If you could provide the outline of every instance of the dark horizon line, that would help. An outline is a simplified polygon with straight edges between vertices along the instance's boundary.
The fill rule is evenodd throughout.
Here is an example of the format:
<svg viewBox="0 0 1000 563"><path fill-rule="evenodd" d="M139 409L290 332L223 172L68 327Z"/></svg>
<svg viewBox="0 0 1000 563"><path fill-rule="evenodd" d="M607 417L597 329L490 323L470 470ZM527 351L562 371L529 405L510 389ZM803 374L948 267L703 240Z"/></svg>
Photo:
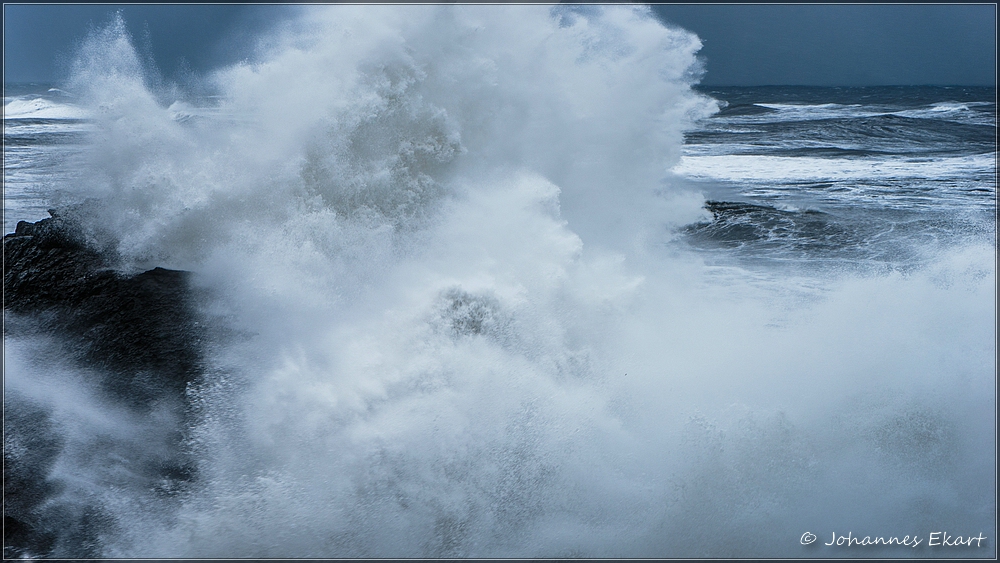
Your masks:
<svg viewBox="0 0 1000 563"><path fill-rule="evenodd" d="M692 86L696 88L774 88L788 87L809 88L874 88L897 87L924 87L947 88L996 88L998 84L936 84L932 83L912 84L796 84L707 84L699 83ZM46 86L57 86L63 81L4 81L3 86L35 85Z"/></svg>
<svg viewBox="0 0 1000 563"><path fill-rule="evenodd" d="M902 88L921 87L946 88L991 88L996 89L997 84L941 84L926 83L922 84L827 84L823 85L813 84L756 84L752 85L742 84L697 84L693 87L700 88L785 88L789 87L806 88L881 88L898 87Z"/></svg>

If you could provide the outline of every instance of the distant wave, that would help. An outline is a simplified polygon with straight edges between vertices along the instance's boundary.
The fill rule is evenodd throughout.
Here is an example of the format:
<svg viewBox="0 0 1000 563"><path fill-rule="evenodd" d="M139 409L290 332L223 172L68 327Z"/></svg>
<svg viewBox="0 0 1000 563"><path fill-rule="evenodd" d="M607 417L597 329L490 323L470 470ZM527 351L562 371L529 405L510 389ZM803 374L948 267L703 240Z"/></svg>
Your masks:
<svg viewBox="0 0 1000 563"><path fill-rule="evenodd" d="M811 181L856 179L901 178L941 178L966 176L972 170L995 171L995 153L944 158L927 159L899 158L894 159L876 158L836 159L808 157L795 157L760 155L685 155L673 170L676 173L692 177L711 178L735 181L771 181L784 180L790 177Z"/></svg>
<svg viewBox="0 0 1000 563"><path fill-rule="evenodd" d="M973 108L982 108L993 104L987 102L938 102L927 106L903 109L891 106L829 103L814 104L774 103L755 103L751 106L772 110L762 114L755 112L746 114L754 116L766 115L768 121L801 121L831 119L848 119L893 116L922 119L940 119L978 122L992 119L992 114Z"/></svg>
<svg viewBox="0 0 1000 563"><path fill-rule="evenodd" d="M90 113L84 109L70 104L60 103L38 97L30 98L15 98L4 105L4 119L40 119L69 120L86 119L90 117Z"/></svg>
<svg viewBox="0 0 1000 563"><path fill-rule="evenodd" d="M757 103L752 105L777 111L779 115L770 114L768 119L791 120L803 120L826 119L853 117L868 117L880 115L880 111L875 111L859 104L853 104L847 105L834 103L818 104L791 104L769 103Z"/></svg>

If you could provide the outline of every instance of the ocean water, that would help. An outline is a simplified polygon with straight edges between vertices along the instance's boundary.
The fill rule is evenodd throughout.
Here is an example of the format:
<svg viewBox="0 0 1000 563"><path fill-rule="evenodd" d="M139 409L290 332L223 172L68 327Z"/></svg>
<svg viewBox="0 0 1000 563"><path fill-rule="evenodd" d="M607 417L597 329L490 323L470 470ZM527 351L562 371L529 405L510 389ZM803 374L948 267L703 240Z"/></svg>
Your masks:
<svg viewBox="0 0 1000 563"><path fill-rule="evenodd" d="M261 42L253 58L202 77L197 93L164 85L138 56L120 20L95 31L82 45L67 81L56 85L4 85L4 229L46 217L48 208L75 206L86 235L131 273L158 266L191 270L209 335L203 374L186 392L187 410L138 412L102 393L91 371L60 357L50 339L4 331L4 454L7 465L45 458L42 492L5 489L5 498L42 494L28 518L55 537L51 545L5 547L5 554L62 557L996 557L996 93L994 88L700 88L697 36L661 23L642 7L450 6L313 6ZM836 544L847 536L921 539L917 546ZM146 468L173 456L190 469L182 476L153 475ZM988 538L967 547L934 546L937 533Z"/></svg>

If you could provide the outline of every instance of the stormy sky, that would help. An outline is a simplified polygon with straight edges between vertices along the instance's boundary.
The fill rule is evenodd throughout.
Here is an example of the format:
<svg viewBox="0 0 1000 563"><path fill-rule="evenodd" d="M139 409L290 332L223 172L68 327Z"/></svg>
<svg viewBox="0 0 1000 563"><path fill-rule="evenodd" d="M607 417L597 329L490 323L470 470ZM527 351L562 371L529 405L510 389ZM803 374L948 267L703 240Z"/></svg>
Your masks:
<svg viewBox="0 0 1000 563"><path fill-rule="evenodd" d="M994 85L996 61L996 7L990 4L956 5L771 5L656 5L653 10L666 21L697 33L704 43L702 54L707 68L702 84L715 85ZM270 5L16 5L4 5L4 82L58 82L63 78L77 44L92 26L106 24L114 10L121 10L139 48L152 57L162 76L174 80L188 72L200 73L250 56L256 36L295 13L294 7Z"/></svg>

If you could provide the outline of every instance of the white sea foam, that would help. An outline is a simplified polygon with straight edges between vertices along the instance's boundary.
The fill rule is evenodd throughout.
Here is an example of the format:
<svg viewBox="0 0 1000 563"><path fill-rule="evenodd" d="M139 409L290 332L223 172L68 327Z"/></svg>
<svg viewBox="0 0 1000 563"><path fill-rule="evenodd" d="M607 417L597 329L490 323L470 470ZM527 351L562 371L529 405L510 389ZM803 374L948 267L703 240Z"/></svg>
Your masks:
<svg viewBox="0 0 1000 563"><path fill-rule="evenodd" d="M53 102L43 98L33 97L29 98L16 98L4 103L4 120L31 119L56 119L61 120L74 119L85 119L89 117L89 112L84 109L71 104Z"/></svg>
<svg viewBox="0 0 1000 563"><path fill-rule="evenodd" d="M763 120L769 122L822 120L831 119L858 119L885 116L896 116L917 119L934 119L979 124L994 124L995 117L988 113L973 111L973 107L989 105L989 102L939 102L926 107L903 109L890 104L882 105L843 104L834 103L816 104L792 103L788 104L776 103L755 103L754 105L775 111L766 115L737 115L725 117L725 121L731 123L756 123Z"/></svg>
<svg viewBox="0 0 1000 563"><path fill-rule="evenodd" d="M763 155L704 155L693 154L684 156L672 170L676 174L696 178L744 182L784 181L791 178L803 181L829 181L895 179L933 179L964 178L977 171L986 174L994 173L996 166L996 154L967 155L951 157L916 158L897 157L855 158L826 158L790 157Z"/></svg>
<svg viewBox="0 0 1000 563"><path fill-rule="evenodd" d="M879 111L874 111L859 104L852 104L848 105L832 103L822 104L789 104L767 103L756 103L754 105L778 111L778 115L769 115L768 119L774 121L793 121L827 119L860 118L882 115Z"/></svg>
<svg viewBox="0 0 1000 563"><path fill-rule="evenodd" d="M942 102L933 104L928 107L910 109L891 113L894 115L911 118L924 119L928 118L983 125L996 125L996 114L972 110L973 107L981 107L991 104L987 102L968 102L964 103L954 102Z"/></svg>
<svg viewBox="0 0 1000 563"><path fill-rule="evenodd" d="M796 278L706 266L696 255L663 248L668 228L704 218L703 199L661 181L668 169L694 176L768 178L769 168L810 178L838 173L817 161L790 172L791 159L681 157L682 131L715 105L689 89L697 77L697 37L659 24L646 8L634 6L311 6L263 48L259 59L215 72L221 118L180 120L147 88L143 70L120 21L90 37L75 68L73 90L96 113L86 188L100 203L89 218L90 235L115 241L123 257L138 266L187 267L210 298L201 308L208 321L236 336L210 345L205 378L188 391L198 423L188 432L198 477L176 502L147 502L147 492L122 487L114 493L137 503L103 501L118 525L100 544L108 557L439 557L802 556L797 539L804 531L864 529L883 534L992 529L995 249L974 247L944 257L911 276ZM108 467L74 458L73 488L101 486ZM940 163L898 165L906 174L935 173ZM860 160L854 175L878 174L880 168ZM38 369L20 359L11 369Z"/></svg>
<svg viewBox="0 0 1000 563"><path fill-rule="evenodd" d="M828 119L863 118L884 115L880 111L857 104L838 104L834 103L820 104L790 104L768 103L757 103L753 105L774 110L777 113L767 115L767 121L802 121ZM755 122L759 120L760 116L734 116L727 119L734 122L747 121Z"/></svg>

